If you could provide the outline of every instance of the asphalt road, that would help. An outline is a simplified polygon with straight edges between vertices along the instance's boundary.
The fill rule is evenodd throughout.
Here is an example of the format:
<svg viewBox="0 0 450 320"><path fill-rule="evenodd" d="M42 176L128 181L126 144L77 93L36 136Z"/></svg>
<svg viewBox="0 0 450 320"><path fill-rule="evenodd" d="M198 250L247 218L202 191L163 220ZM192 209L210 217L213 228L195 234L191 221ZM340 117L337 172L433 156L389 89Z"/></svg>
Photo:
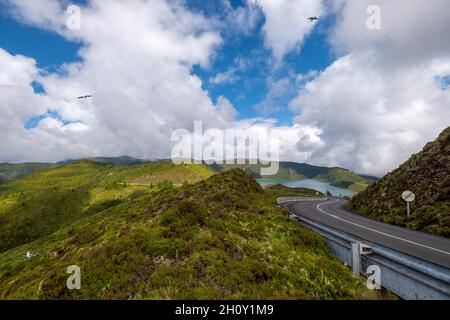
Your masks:
<svg viewBox="0 0 450 320"><path fill-rule="evenodd" d="M321 223L328 226L355 236L373 243L378 244L445 267L450 268L450 240L446 238L415 231L397 226L387 224L368 218L351 213L344 209L345 201L337 198L332 198L327 201L317 201L295 202L287 204L287 206L293 214L304 217L310 220Z"/></svg>

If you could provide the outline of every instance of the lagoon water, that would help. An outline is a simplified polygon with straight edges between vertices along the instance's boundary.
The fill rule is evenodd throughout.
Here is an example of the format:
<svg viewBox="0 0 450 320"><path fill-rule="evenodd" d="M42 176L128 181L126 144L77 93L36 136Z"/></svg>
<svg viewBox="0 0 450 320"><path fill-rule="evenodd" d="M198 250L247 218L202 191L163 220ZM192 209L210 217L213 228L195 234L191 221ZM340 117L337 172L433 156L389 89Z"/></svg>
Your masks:
<svg viewBox="0 0 450 320"><path fill-rule="evenodd" d="M310 179L298 180L270 180L258 179L257 181L263 186L271 184L281 184L290 187L302 187L317 190L325 194L327 190L330 191L333 196L352 196L356 194L356 193L346 189L335 187L328 183Z"/></svg>

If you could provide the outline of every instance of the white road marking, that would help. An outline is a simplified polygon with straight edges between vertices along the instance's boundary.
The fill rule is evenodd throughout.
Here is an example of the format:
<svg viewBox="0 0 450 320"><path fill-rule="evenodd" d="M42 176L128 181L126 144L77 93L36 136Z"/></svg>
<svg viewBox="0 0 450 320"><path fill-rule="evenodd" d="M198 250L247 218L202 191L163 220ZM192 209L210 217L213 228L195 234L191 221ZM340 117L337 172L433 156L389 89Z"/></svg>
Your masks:
<svg viewBox="0 0 450 320"><path fill-rule="evenodd" d="M322 209L321 206L323 203L317 205L317 209L321 212L331 217L339 220L371 231L377 233L393 238L409 243L429 249L442 253L449 255L450 255L450 253L445 251L428 246L409 240L399 237L388 234L368 227L366 227L339 217L335 215L329 213ZM329 202L329 204L337 202L338 201L333 201L335 202Z"/></svg>

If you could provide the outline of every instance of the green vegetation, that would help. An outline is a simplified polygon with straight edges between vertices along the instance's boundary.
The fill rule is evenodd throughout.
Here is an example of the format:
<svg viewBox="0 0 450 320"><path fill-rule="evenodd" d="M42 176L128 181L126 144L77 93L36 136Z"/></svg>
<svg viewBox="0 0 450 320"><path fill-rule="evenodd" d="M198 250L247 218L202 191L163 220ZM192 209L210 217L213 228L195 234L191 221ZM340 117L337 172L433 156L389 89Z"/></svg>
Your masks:
<svg viewBox="0 0 450 320"><path fill-rule="evenodd" d="M127 165L131 165L145 163L145 161L127 156L122 156L118 157L99 157L87 159L89 160L102 163L108 164Z"/></svg>
<svg viewBox="0 0 450 320"><path fill-rule="evenodd" d="M441 133L437 140L426 145L422 151L414 155L397 169L387 175L363 192L354 197L348 205L349 209L353 210L361 214L370 216L385 222L413 229L450 237L450 127ZM406 219L406 205L400 194L406 190L410 190L415 193L416 199L412 204L412 214L410 220Z"/></svg>
<svg viewBox="0 0 450 320"><path fill-rule="evenodd" d="M366 190L369 185L368 183L364 182L341 181L340 181L332 183L331 184L331 185L337 187L350 190L357 193Z"/></svg>
<svg viewBox="0 0 450 320"><path fill-rule="evenodd" d="M279 162L279 169L276 175L270 176L264 176L260 174L262 167L266 167L259 164L248 164L244 165L236 164L215 164L210 166L218 172L223 172L229 170L236 169L240 169L256 179L261 179L284 180L293 180L306 179L307 177L300 171L298 171L293 168L289 166L285 165L285 163Z"/></svg>
<svg viewBox="0 0 450 320"><path fill-rule="evenodd" d="M322 193L318 191L306 188L300 187L296 187L292 188L281 184L276 184L272 185L268 185L263 188L272 195L274 196L281 197L308 197L310 198L322 197L326 196Z"/></svg>
<svg viewBox="0 0 450 320"><path fill-rule="evenodd" d="M276 198L283 190L264 191L253 179L240 170L233 170L204 179L212 173L207 168L198 166L175 166L169 163L151 163L133 166L114 166L85 161L80 161L69 165L31 175L0 186L0 234L9 234L1 239L0 268L0 299L260 299L370 299L383 298L377 293L366 289L362 281L353 277L349 269L333 258L321 237L307 230L288 218L287 211L276 206ZM166 178L187 171L198 173L194 179L175 189L173 182L151 180L151 185L138 186L127 183L151 174ZM82 289L70 291L66 287L68 265L79 265L82 273ZM32 259L24 258L27 251L36 253ZM11 215L21 215L16 221Z"/></svg>
<svg viewBox="0 0 450 320"><path fill-rule="evenodd" d="M18 164L0 163L0 183L19 178L27 174L49 168L56 167L56 164L44 163L24 163Z"/></svg>
<svg viewBox="0 0 450 320"><path fill-rule="evenodd" d="M347 188L351 191L356 192L358 192L356 193L363 191L369 187L369 184L362 182L357 182L352 184Z"/></svg>
<svg viewBox="0 0 450 320"><path fill-rule="evenodd" d="M286 162L279 162L279 172L273 176L260 176L261 164L252 165L222 164L213 164L208 167L216 172L222 172L237 168L241 169L256 179L279 180L289 180L312 179L331 183L334 186L347 189L354 192L359 192L365 189L378 178L368 176L358 175L346 169L340 168L331 168L314 166L302 163ZM15 179L22 177L26 174L73 163L78 161L66 161L55 164L45 163L5 164L0 164L0 184ZM91 158L87 160L103 164L130 165L146 164L146 161L126 156L119 157L103 157ZM149 177L140 177L140 180L129 182L135 185L145 185L153 183L152 181L161 179L158 177ZM181 176L175 184L179 184L183 183ZM206 166L197 166L205 171ZM169 161L160 161L156 163L171 162Z"/></svg>
<svg viewBox="0 0 450 320"><path fill-rule="evenodd" d="M366 181L368 180L360 176L347 169L339 168L328 168L330 169L324 171L320 174L315 177L314 178L321 181L332 182L353 182L351 183Z"/></svg>
<svg viewBox="0 0 450 320"><path fill-rule="evenodd" d="M57 163L22 163L18 164L0 163L0 183L20 178L30 173L41 171L46 169L55 168L60 166L69 164L77 161L69 161L71 160ZM145 161L126 156L119 157L102 157L87 159L91 161L107 164L129 165L140 164L145 162Z"/></svg>
<svg viewBox="0 0 450 320"><path fill-rule="evenodd" d="M0 185L0 252L31 241L52 233L61 227L120 203L129 198L155 189L163 182L179 183L191 183L199 181L212 175L212 171L206 167L193 165L176 166L171 163L149 163L131 166L120 166L104 164L88 161L77 161L65 166L28 175L22 179ZM142 182L134 185L132 181Z"/></svg>
<svg viewBox="0 0 450 320"><path fill-rule="evenodd" d="M230 164L214 164L211 167L218 172L224 172L224 171L238 168L243 170L254 178L256 179L277 180L290 180L313 179L330 183L334 186L344 188L356 192L360 192L366 188L376 180L376 178L367 176L362 176L342 168L331 168L314 166L302 163L286 162L279 162L279 170L277 174L272 176L261 176L260 173L261 165L259 164L254 165L248 164L244 165Z"/></svg>

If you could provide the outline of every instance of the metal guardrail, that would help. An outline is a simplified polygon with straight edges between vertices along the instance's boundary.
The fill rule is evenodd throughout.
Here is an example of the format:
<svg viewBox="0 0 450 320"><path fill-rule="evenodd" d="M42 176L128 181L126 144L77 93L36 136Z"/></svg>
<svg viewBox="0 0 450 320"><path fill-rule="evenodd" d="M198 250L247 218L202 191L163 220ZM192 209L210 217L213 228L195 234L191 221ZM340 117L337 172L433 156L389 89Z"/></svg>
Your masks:
<svg viewBox="0 0 450 320"><path fill-rule="evenodd" d="M372 276L375 267L379 272L379 284L401 298L411 300L450 300L450 270L446 268L380 245L375 244L346 233L297 215L290 211L290 217L299 221L308 228L322 235L333 254L347 265L351 266L355 275ZM328 198L278 198L278 204L286 209L286 204L293 202L306 201L324 201Z"/></svg>
<svg viewBox="0 0 450 320"><path fill-rule="evenodd" d="M311 198L303 197L305 198L299 197L295 198L291 197L281 197L277 199L278 204L283 204L291 202L310 201L327 201L330 199L327 197L323 197Z"/></svg>

